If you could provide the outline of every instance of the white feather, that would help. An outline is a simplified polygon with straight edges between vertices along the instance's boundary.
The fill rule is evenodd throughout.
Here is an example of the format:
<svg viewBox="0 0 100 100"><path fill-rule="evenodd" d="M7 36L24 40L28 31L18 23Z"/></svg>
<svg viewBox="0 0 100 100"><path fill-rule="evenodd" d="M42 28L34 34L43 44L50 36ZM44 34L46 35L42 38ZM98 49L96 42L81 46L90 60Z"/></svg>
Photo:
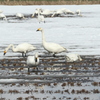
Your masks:
<svg viewBox="0 0 100 100"><path fill-rule="evenodd" d="M44 32L42 28L38 28L40 29L37 29L37 31L41 31L42 33L42 42L44 49L51 53L56 54L56 53L65 52L67 51L67 49L58 44L54 43L47 42L45 41Z"/></svg>
<svg viewBox="0 0 100 100"><path fill-rule="evenodd" d="M67 53L69 54L66 54L66 58L65 58L67 62L71 62L78 61L82 61L82 57L81 59L80 55L71 53Z"/></svg>
<svg viewBox="0 0 100 100"><path fill-rule="evenodd" d="M10 44L6 49L5 47L4 54L12 47L12 51L15 52L22 53L22 57L24 53L26 56L26 53L32 51L36 49L34 46L28 43L23 43L21 44L20 44L17 46L15 48L13 44Z"/></svg>

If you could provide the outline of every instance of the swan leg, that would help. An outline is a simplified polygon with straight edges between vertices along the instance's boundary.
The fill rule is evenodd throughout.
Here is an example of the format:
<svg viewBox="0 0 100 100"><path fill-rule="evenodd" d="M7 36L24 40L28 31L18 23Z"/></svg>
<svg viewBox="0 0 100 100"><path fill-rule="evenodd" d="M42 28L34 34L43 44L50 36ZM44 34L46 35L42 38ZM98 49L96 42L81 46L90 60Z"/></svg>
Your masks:
<svg viewBox="0 0 100 100"><path fill-rule="evenodd" d="M28 68L28 72L30 72L30 68Z"/></svg>
<svg viewBox="0 0 100 100"><path fill-rule="evenodd" d="M38 67L36 67L37 72L38 71Z"/></svg>
<svg viewBox="0 0 100 100"><path fill-rule="evenodd" d="M22 57L24 57L24 53L22 53Z"/></svg>
<svg viewBox="0 0 100 100"><path fill-rule="evenodd" d="M53 57L56 57L55 53L54 55L53 53Z"/></svg>
<svg viewBox="0 0 100 100"><path fill-rule="evenodd" d="M27 57L26 54L25 52L25 57Z"/></svg>

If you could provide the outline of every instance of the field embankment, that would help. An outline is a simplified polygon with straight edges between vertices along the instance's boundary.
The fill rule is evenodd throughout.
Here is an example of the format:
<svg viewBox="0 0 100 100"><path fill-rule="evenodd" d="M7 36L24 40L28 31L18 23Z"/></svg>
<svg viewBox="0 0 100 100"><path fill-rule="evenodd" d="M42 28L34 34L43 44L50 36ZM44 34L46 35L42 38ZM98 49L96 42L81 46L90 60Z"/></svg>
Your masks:
<svg viewBox="0 0 100 100"><path fill-rule="evenodd" d="M100 0L0 0L0 5L78 5L91 4L100 4Z"/></svg>

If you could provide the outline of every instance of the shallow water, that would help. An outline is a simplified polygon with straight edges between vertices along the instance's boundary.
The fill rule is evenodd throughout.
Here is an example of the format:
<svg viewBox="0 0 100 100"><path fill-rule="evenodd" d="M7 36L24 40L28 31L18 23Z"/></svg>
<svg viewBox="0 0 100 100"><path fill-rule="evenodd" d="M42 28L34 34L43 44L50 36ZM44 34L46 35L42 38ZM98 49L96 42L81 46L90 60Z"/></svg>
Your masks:
<svg viewBox="0 0 100 100"><path fill-rule="evenodd" d="M39 24L36 18L31 19L31 18L23 20L15 20L9 19L9 22L3 21L0 22L1 25L0 30L1 31L0 33L1 37L0 42L1 52L4 50L5 49L1 47L5 47L9 45L10 44L15 44L15 45L19 44L23 42L27 42L37 46L38 49L41 49L42 41L41 34L40 32L36 32L37 28L41 27L44 28L45 38L46 36L46 41L50 42L54 42L58 43L67 48L69 52L77 53L83 55L99 55L99 50L100 42L99 44L100 38L100 25L99 21L100 15L100 8L99 10L100 5L65 5L59 6L59 5L55 7L53 6L0 6L0 9L3 10L5 15L13 15L17 13L18 12L20 12L24 14L32 14L35 10L38 7L46 9L54 10L54 8L59 9L64 7L69 9L75 12L78 9L80 9L83 16L84 17L61 17L49 18L45 18L46 22L47 23L41 23ZM0 53L1 57L3 55ZM14 10L11 10L12 9Z"/></svg>

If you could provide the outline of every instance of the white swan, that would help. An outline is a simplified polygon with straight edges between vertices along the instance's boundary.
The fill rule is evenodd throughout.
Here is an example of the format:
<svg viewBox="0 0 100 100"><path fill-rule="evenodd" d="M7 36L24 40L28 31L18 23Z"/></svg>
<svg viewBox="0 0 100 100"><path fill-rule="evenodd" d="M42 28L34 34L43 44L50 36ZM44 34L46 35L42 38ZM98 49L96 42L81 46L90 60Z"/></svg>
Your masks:
<svg viewBox="0 0 100 100"><path fill-rule="evenodd" d="M61 9L57 9L59 10L54 11L53 15L50 17L54 17L55 15L59 15L64 14L63 10Z"/></svg>
<svg viewBox="0 0 100 100"><path fill-rule="evenodd" d="M16 17L20 19L24 19L25 18L23 14L21 13L16 13Z"/></svg>
<svg viewBox="0 0 100 100"><path fill-rule="evenodd" d="M76 14L72 11L68 9L67 8L64 12L65 14L69 14L73 15Z"/></svg>
<svg viewBox="0 0 100 100"><path fill-rule="evenodd" d="M65 8L62 8L57 10L53 13L52 17L54 17L56 15L69 14L73 14L75 13L70 10Z"/></svg>
<svg viewBox="0 0 100 100"><path fill-rule="evenodd" d="M76 9L76 14L81 17L82 17L81 11L78 9L77 11Z"/></svg>
<svg viewBox="0 0 100 100"><path fill-rule="evenodd" d="M21 44L20 44L17 46L15 48L13 44L11 44L6 48L5 48L4 52L4 56L6 54L8 50L12 47L12 51L14 52L18 52L23 54L21 55L24 56L24 53L26 57L26 53L32 51L36 49L34 46L28 43L23 43Z"/></svg>
<svg viewBox="0 0 100 100"><path fill-rule="evenodd" d="M69 54L66 54L66 56L65 60L68 62L81 61L82 61L82 57L81 59L80 55L71 53L67 53Z"/></svg>
<svg viewBox="0 0 100 100"><path fill-rule="evenodd" d="M43 11L42 9L41 15L48 16L52 15L53 13L53 11L51 11L48 9L44 9Z"/></svg>
<svg viewBox="0 0 100 100"><path fill-rule="evenodd" d="M38 16L37 16L39 23L42 22L46 23L45 22L44 17L43 15L40 15L41 9L37 9L38 13Z"/></svg>
<svg viewBox="0 0 100 100"><path fill-rule="evenodd" d="M42 28L38 28L40 29L37 29L37 31L41 31L42 33L42 42L44 49L51 53L53 53L53 55L54 57L56 53L66 52L67 50L67 49L58 44L54 43L52 43L46 42L44 35L44 32Z"/></svg>
<svg viewBox="0 0 100 100"><path fill-rule="evenodd" d="M7 21L7 20L6 16L2 13L0 13L0 19L2 19L3 21L3 19Z"/></svg>
<svg viewBox="0 0 100 100"><path fill-rule="evenodd" d="M30 16L32 17L36 17L38 14L38 10L40 9L42 12L42 9L41 8L37 8L36 7L35 12Z"/></svg>
<svg viewBox="0 0 100 100"><path fill-rule="evenodd" d="M35 67L39 64L39 60L38 53L34 53L36 54L33 56L28 56L27 59L27 65L30 67ZM29 69L28 67L28 71L29 73Z"/></svg>

